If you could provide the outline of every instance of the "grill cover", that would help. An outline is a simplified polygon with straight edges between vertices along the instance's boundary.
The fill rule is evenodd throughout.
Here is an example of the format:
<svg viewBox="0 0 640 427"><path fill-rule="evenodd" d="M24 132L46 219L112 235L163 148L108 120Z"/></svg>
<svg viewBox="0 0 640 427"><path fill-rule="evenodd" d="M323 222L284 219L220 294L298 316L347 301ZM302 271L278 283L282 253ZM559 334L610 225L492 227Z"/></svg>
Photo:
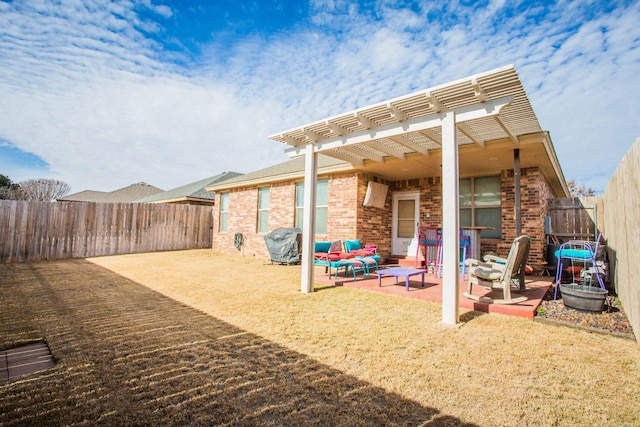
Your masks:
<svg viewBox="0 0 640 427"><path fill-rule="evenodd" d="M279 228L270 232L264 236L265 243L269 252L271 261L286 264L297 264L300 260L300 256L299 249L301 245L302 234L302 230L298 228Z"/></svg>

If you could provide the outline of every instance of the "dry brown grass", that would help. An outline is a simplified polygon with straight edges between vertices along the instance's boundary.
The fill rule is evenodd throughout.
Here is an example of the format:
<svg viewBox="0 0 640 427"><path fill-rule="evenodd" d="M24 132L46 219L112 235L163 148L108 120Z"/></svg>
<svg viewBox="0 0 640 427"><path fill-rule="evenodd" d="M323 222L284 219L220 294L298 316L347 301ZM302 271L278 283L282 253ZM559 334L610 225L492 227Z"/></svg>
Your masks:
<svg viewBox="0 0 640 427"><path fill-rule="evenodd" d="M0 394L13 397L0 403L0 425L42 420L42 413L61 423L225 424L230 425L295 425L317 423L325 425L636 425L640 423L640 347L633 341L504 316L463 313L464 325L456 329L442 326L440 304L340 287L320 287L310 296L299 293L300 267L271 265L266 260L214 254L207 250L100 257L91 260L6 266L0 266L0 303L3 307L0 346L45 335L60 364L52 370L0 387Z"/></svg>

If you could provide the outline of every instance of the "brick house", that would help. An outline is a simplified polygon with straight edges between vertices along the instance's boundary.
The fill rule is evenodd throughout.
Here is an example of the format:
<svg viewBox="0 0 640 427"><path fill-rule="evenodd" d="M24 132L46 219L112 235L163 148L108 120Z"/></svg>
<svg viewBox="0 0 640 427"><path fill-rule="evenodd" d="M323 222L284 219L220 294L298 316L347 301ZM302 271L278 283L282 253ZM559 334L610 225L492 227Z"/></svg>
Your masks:
<svg viewBox="0 0 640 427"><path fill-rule="evenodd" d="M393 252L391 242L393 193L419 192L420 198L419 213L421 223L427 225L438 225L442 223L442 197L441 178L437 176L394 181L353 169L352 164L323 156L319 156L318 180L328 182L326 227L320 226L322 232L316 233L315 240L352 239L357 238L364 242L376 244L382 257L399 256L414 256L413 245L406 254ZM281 227L301 226L300 222L296 223L296 192L304 178L304 162L301 157L280 164L233 178L209 188L216 191L216 201L214 209L215 227L213 235L213 248L217 251L234 254L239 252L234 246L233 236L238 232L243 234L245 255L268 258L268 252L264 242L264 232L258 231L259 205L259 188L269 188L268 231ZM544 219L549 201L554 198L565 196L554 191L539 167L528 167L521 170L521 200L523 224L522 233L531 236L533 241L529 263L537 269L545 258L546 238L544 234ZM500 208L501 228L499 237L481 238L481 252L492 252L502 256L506 255L516 234L514 210L514 169L497 170L492 176L500 185ZM363 206L369 180L389 185L384 209ZM226 215L226 225L219 219ZM229 210L220 210L224 204ZM460 178L467 180L475 177Z"/></svg>
<svg viewBox="0 0 640 427"><path fill-rule="evenodd" d="M218 251L238 253L233 244L234 233L244 234L244 255L269 257L263 238L266 232L281 227L299 227L303 229L303 292L312 290L313 272L310 266L314 240L355 239L377 245L379 254L385 257L415 255L416 224L441 226L443 230L445 279L455 281L449 286L457 289L456 274L446 274L448 262L453 272L457 270L458 227L480 228L480 251L506 256L514 238L521 234L528 234L533 241L529 263L538 268L545 258L544 219L551 199L568 196L569 192L548 132L541 129L514 67L507 66L329 118L270 136L290 147L285 150L293 160L206 187L216 193L215 216L218 220L213 237L213 247ZM383 203L377 207L364 205L369 186L387 189ZM315 223L315 234L306 233L304 225ZM315 190L317 197L304 199L304 193Z"/></svg>

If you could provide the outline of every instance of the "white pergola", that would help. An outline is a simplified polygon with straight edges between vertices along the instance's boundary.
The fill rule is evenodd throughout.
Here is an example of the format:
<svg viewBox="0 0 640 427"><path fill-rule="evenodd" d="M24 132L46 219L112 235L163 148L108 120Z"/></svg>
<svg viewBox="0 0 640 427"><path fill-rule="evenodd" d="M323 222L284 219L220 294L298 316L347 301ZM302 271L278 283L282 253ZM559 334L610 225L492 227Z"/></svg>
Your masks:
<svg viewBox="0 0 640 427"><path fill-rule="evenodd" d="M459 242L459 150L462 146L483 163L487 159L500 159L503 163L506 152L513 168L514 159L518 169L520 163L519 148L528 144L532 147L527 153L524 163L548 165L546 175L563 176L547 133L542 131L514 67L510 65L338 115L273 135L268 138L290 145L286 152L292 157L305 156L301 292L306 293L313 292L314 276L314 256L317 168L317 158L319 153L350 162L355 168L399 179L403 173L424 176L439 162L442 170L443 285L442 324L455 326L459 321L459 276L458 272ZM468 167L475 168L471 160Z"/></svg>

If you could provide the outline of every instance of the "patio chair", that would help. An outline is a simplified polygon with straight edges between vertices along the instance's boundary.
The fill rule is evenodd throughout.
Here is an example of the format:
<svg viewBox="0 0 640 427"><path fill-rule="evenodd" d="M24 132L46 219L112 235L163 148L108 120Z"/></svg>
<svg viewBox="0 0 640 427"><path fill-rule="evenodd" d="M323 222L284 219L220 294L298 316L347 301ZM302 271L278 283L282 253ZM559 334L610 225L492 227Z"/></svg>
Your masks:
<svg viewBox="0 0 640 427"><path fill-rule="evenodd" d="M314 265L325 266L325 272L328 272L328 275L331 276L331 267L336 268L341 265L341 261L344 260L355 258L355 255L349 254L341 251L341 241L337 240L338 241L315 242L314 249Z"/></svg>
<svg viewBox="0 0 640 427"><path fill-rule="evenodd" d="M421 249L424 248L424 266L425 270L429 270L430 267L434 271L439 267L440 259L441 238L441 234L438 227L430 226L418 226L418 243L416 247L416 253L414 265L414 268L418 268L421 264Z"/></svg>
<svg viewBox="0 0 640 427"><path fill-rule="evenodd" d="M516 298L512 298L511 293L511 287L517 279L517 286L519 291L525 291L525 274L526 264L529 254L531 245L531 241L530 237L524 235L515 239L504 264L493 262L484 262L473 259L467 259L466 263L469 267L469 271L468 290L463 295L470 299L490 304L515 304L523 302L527 300L527 296L521 296ZM478 285L490 289L501 289L503 293L503 299L495 299L484 296L476 296L472 294L472 289L473 285Z"/></svg>
<svg viewBox="0 0 640 427"><path fill-rule="evenodd" d="M460 251L459 264L460 280L464 281L466 273L466 269L467 265L466 261L471 251L471 240L470 236L465 235L463 228L460 228L459 235L459 241ZM438 248L438 254L436 263L435 268L435 273L437 278L442 277L442 267L443 257L442 252L443 248L442 243L442 236L440 236L440 240Z"/></svg>
<svg viewBox="0 0 640 427"><path fill-rule="evenodd" d="M380 262L381 258L377 253L376 247L371 245L365 245L364 248L359 239L353 240L345 240L344 243L345 252L352 255L359 257L369 257L375 259L376 265Z"/></svg>
<svg viewBox="0 0 640 427"><path fill-rule="evenodd" d="M345 278L351 269L355 282L357 279L357 273L362 272L365 279L369 279L371 271L378 271L378 265L376 261L373 257L362 257L356 256L355 258L345 259L339 261L336 266L335 278L338 279L338 274L341 268L344 268Z"/></svg>

